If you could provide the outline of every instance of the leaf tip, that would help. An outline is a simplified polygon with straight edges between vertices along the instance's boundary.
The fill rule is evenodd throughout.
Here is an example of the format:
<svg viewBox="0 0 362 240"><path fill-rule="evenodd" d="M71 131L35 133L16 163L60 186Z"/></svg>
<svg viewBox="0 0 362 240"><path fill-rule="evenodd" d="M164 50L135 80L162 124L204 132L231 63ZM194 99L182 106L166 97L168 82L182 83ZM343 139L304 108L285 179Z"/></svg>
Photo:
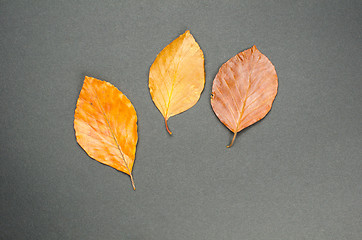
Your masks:
<svg viewBox="0 0 362 240"><path fill-rule="evenodd" d="M256 51L259 52L259 51L255 45L253 45L251 49L251 51L252 53Z"/></svg>

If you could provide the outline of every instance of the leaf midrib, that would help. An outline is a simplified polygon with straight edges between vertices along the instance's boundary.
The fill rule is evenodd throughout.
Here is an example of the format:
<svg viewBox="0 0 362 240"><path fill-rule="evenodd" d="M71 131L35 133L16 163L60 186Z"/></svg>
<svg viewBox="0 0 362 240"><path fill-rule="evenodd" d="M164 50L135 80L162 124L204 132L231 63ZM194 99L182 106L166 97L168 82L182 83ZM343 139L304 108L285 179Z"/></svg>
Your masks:
<svg viewBox="0 0 362 240"><path fill-rule="evenodd" d="M245 111L246 102L249 96L249 92L251 85L251 76L253 72L252 69L249 74L248 83L248 87L246 92L245 97L242 108L237 124L236 128L236 132L238 132L238 129L240 125L241 121ZM242 61L243 61L239 55L238 53L237 55L241 62Z"/></svg>
<svg viewBox="0 0 362 240"><path fill-rule="evenodd" d="M111 126L108 118L104 111L103 107L100 102L99 99L98 95L96 91L93 91L96 97L97 101L98 104L105 119L106 119L107 125L110 131L118 149L121 155L122 159L124 162L127 169L129 173L130 176L131 174L131 172L128 165L126 161L123 153L116 138Z"/></svg>
<svg viewBox="0 0 362 240"><path fill-rule="evenodd" d="M171 101L172 96L176 83L176 81L175 81L177 77L178 70L180 63L182 63L185 58L185 56L189 53L192 48L189 48L186 53L185 52L180 60L179 60L175 69L172 82L171 89L170 93L168 97L169 97L168 102L166 108L166 116L164 117L168 118L168 114L169 108ZM184 47L185 43L185 39L184 38L182 45L181 51L180 51L182 54ZM174 63L175 59L175 57L173 60Z"/></svg>
<svg viewBox="0 0 362 240"><path fill-rule="evenodd" d="M236 131L238 131L238 130L240 123L245 111L246 102L249 96L249 92L251 84L250 79L250 74L249 77L249 84L247 89L245 98L243 104L241 112L238 120L237 125Z"/></svg>

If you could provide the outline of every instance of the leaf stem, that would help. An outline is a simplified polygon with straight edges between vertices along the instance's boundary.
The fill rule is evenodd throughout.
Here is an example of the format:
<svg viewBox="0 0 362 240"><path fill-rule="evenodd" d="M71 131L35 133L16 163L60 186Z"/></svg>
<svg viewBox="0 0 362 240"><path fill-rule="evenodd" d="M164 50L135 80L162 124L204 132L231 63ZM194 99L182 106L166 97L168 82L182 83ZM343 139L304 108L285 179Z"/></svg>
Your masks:
<svg viewBox="0 0 362 240"><path fill-rule="evenodd" d="M132 173L130 173L130 177L132 185L134 192L136 190L135 185L133 178Z"/></svg>
<svg viewBox="0 0 362 240"><path fill-rule="evenodd" d="M165 120L165 124L167 132L171 135L172 135L172 133L169 129L168 127L167 120L168 119L164 118Z"/></svg>
<svg viewBox="0 0 362 240"><path fill-rule="evenodd" d="M231 142L227 147L228 148L230 148L233 144L237 134L237 130L236 132L235 130L233 138Z"/></svg>

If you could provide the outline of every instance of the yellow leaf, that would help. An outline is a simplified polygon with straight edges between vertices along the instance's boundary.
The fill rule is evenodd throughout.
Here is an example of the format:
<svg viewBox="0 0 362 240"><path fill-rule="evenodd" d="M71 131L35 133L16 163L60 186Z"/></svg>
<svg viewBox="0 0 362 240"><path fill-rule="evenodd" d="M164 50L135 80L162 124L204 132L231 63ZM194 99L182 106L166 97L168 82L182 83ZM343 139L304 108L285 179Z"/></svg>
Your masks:
<svg viewBox="0 0 362 240"><path fill-rule="evenodd" d="M78 99L74 119L74 127L77 141L82 148L86 151L89 156L102 163L110 166L129 175L134 189L135 187L132 175L132 170L135 157L136 146L138 138L137 131L137 116L134 108L130 101L126 96L110 83L86 76L84 82L83 86Z"/></svg>
<svg viewBox="0 0 362 240"><path fill-rule="evenodd" d="M181 35L162 50L158 55L150 68L149 77L149 86L152 99L156 106L164 117L167 131L172 134L168 128L167 121L170 117L185 111L187 110L196 104L204 87L205 81L204 60L204 56L202 51L197 43L191 33L187 30L184 34Z"/></svg>

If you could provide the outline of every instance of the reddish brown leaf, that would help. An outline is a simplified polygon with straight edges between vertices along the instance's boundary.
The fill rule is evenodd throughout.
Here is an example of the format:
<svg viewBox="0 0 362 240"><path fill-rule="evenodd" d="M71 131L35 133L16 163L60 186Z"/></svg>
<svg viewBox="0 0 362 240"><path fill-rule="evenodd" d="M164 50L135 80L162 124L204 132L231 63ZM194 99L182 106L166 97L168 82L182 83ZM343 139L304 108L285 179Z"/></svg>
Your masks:
<svg viewBox="0 0 362 240"><path fill-rule="evenodd" d="M265 117L270 110L273 102L277 93L278 83L277 75L274 67L267 57L260 52L254 45L252 48L239 53L222 65L213 82L211 102L213 110L219 119L228 129L234 133L232 141L228 147L232 146L238 132Z"/></svg>
<svg viewBox="0 0 362 240"><path fill-rule="evenodd" d="M84 82L83 86L78 99L74 118L74 127L77 141L82 148L86 151L89 156L102 163L110 166L129 175L134 189L135 187L132 175L132 170L135 157L136 146L138 138L137 131L137 116L134 108L130 101L126 96L110 83L86 76Z"/></svg>

